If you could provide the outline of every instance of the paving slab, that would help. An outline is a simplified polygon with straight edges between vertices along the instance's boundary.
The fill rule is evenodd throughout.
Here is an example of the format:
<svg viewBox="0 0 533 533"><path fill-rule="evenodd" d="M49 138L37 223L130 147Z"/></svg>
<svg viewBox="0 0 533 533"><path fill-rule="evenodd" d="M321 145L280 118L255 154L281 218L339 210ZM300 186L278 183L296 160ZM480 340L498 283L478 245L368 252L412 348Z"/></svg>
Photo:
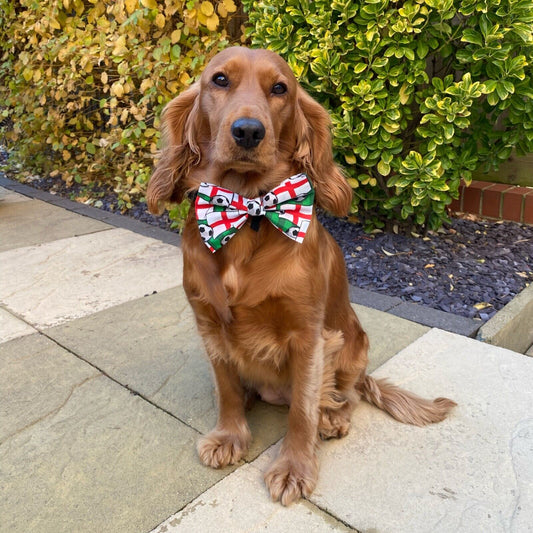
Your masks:
<svg viewBox="0 0 533 533"><path fill-rule="evenodd" d="M76 353L114 379L172 414L204 435L215 426L217 409L213 379L201 339L197 332L194 317L182 288L178 287L115 307L66 324L45 330L46 334L70 350ZM251 460L286 433L287 408L279 406L270 406L258 401L247 415L254 440L246 460Z"/></svg>
<svg viewBox="0 0 533 533"><path fill-rule="evenodd" d="M151 529L229 473L231 469L218 471L201 466L196 456L194 446L198 433L107 378L53 343L37 335L32 335L0 345L2 368L0 390L3 394L1 411L3 436L0 440L0 511L2 531L52 533L82 531L143 532Z"/></svg>
<svg viewBox="0 0 533 533"><path fill-rule="evenodd" d="M354 413L351 432L345 439L323 443L320 448L321 468L318 486L310 501L359 531L448 533L452 532L531 532L533 521L533 401L533 360L519 354L434 328L382 366L372 375L389 378L395 383L425 397L448 396L458 403L451 417L442 423L422 428L401 424L379 410L362 402Z"/></svg>
<svg viewBox="0 0 533 533"><path fill-rule="evenodd" d="M240 468L194 500L181 511L172 516L151 532L154 533L201 533L238 532L257 533L267 531L271 533L311 533L344 532L355 531L303 499L289 508L271 502L263 480L262 470L264 461L262 456L258 461Z"/></svg>
<svg viewBox="0 0 533 533"><path fill-rule="evenodd" d="M10 250L0 253L0 304L22 317L37 328L45 328L93 313L112 306L181 284L182 274L182 264L181 251L176 247L121 229L113 229L88 235L57 240L39 245Z"/></svg>
<svg viewBox="0 0 533 533"><path fill-rule="evenodd" d="M128 216L124 216L116 212L111 212L96 208L86 204L70 200L67 198L14 181L2 176L0 171L0 184L5 186L4 190L15 195L24 200L33 199L41 200L47 203L99 221L104 222L112 226L128 229L144 236L155 238L163 242L177 246L181 245L181 238L178 233L157 227Z"/></svg>
<svg viewBox="0 0 533 533"><path fill-rule="evenodd" d="M64 405L75 389L88 380L100 374L97 370L79 360L53 342L42 335L36 333L0 345L0 444L23 430L32 426L55 413Z"/></svg>
<svg viewBox="0 0 533 533"><path fill-rule="evenodd" d="M74 236L88 234L109 229L112 227L97 220L79 215L38 200L30 200L14 202L0 202L0 252L17 248L34 245Z"/></svg>
<svg viewBox="0 0 533 533"><path fill-rule="evenodd" d="M359 319L369 338L370 343L369 354L368 373L372 372L404 348L429 331L430 328L402 318L368 307L356 304L351 304L356 312Z"/></svg>
<svg viewBox="0 0 533 533"><path fill-rule="evenodd" d="M22 195L0 186L0 204L15 203L29 200L29 198L23 195Z"/></svg>
<svg viewBox="0 0 533 533"><path fill-rule="evenodd" d="M14 316L6 310L0 307L0 343L19 337L36 332L36 330L25 322Z"/></svg>

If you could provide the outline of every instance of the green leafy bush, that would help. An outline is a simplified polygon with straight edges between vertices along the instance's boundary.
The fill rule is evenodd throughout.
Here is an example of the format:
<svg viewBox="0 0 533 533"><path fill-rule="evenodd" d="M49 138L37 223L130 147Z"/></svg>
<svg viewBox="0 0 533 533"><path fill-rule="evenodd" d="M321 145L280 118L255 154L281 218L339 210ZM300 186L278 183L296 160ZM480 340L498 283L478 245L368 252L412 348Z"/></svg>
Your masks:
<svg viewBox="0 0 533 533"><path fill-rule="evenodd" d="M193 81L209 58L232 41L227 29L238 7L233 0L192 1L160 0L0 0L0 114L10 119L13 129L6 134L18 157L29 171L59 173L65 181L91 182L96 180L113 185L123 206L129 207L135 199L141 198L151 172L159 135L159 116L164 105ZM233 41L240 38L240 29L233 29Z"/></svg>
<svg viewBox="0 0 533 533"><path fill-rule="evenodd" d="M514 147L518 153L533 152L533 0L316 0L244 0L250 23L248 34L254 46L268 47L284 56L306 89L331 112L334 130L334 146L338 161L344 165L355 193L354 208L370 227L382 227L385 221L401 221L408 227L419 226L435 229L447 218L446 206L457 196L461 178L468 183L474 169L494 167L509 157Z"/></svg>

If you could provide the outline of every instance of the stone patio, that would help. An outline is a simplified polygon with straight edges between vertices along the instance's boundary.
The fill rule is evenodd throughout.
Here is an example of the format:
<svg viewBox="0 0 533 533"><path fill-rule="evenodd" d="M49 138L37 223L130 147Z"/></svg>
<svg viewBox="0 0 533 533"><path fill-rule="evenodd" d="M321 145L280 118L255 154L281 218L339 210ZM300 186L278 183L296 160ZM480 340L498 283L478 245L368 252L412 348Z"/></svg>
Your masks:
<svg viewBox="0 0 533 533"><path fill-rule="evenodd" d="M354 413L351 432L345 439L321 443L320 483L311 498L287 508L270 502L262 477L286 429L286 408L257 403L248 415L255 441L242 464L218 471L201 466L195 451L195 440L214 426L216 411L211 373L181 286L181 252L179 247L0 188L0 524L0 531L53 533L78 531L149 532L267 531L464 532L532 532L533 520L533 360L527 356L360 305L355 306L372 343L370 371L429 398L445 394L459 403L448 421L423 429L401 424L363 402Z"/></svg>

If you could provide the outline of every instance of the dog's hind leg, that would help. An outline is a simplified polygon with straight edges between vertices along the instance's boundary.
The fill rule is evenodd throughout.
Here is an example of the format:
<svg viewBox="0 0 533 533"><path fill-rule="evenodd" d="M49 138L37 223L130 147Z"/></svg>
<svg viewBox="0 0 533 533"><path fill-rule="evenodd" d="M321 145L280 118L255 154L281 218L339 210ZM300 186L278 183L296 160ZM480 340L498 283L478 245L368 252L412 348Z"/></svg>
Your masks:
<svg viewBox="0 0 533 533"><path fill-rule="evenodd" d="M321 439L343 438L349 431L353 409L361 397L355 386L364 375L367 363L368 339L356 318L351 325L343 334L344 343L336 353L326 360L323 391L321 397L318 432Z"/></svg>

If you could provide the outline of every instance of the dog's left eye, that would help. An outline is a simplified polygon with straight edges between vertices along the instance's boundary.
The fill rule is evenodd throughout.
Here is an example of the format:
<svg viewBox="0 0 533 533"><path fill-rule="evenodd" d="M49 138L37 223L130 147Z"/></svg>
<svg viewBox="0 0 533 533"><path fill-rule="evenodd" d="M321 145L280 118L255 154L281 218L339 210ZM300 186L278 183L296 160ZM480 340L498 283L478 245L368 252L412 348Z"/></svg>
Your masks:
<svg viewBox="0 0 533 533"><path fill-rule="evenodd" d="M279 95L285 94L287 91L287 86L283 83L276 83L272 88L271 90L272 94Z"/></svg>
<svg viewBox="0 0 533 533"><path fill-rule="evenodd" d="M218 73L213 76L212 80L214 84L220 87L226 87L229 85L229 81L227 77L223 74L222 73Z"/></svg>

